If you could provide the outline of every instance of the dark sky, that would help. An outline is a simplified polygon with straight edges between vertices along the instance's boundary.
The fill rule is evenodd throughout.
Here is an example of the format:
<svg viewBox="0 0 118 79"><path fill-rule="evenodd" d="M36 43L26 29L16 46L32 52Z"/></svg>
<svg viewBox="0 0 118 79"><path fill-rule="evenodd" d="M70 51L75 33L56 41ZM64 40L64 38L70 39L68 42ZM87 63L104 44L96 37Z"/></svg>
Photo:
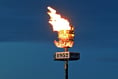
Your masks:
<svg viewBox="0 0 118 79"><path fill-rule="evenodd" d="M118 1L116 0L0 0L0 79L64 79L64 77L63 62L53 61L53 54L58 51L62 51L62 49L56 48L54 44L53 45L53 40L57 39L56 34L55 32L52 32L52 29L48 23L49 16L47 14L47 6L50 6L57 10L58 12L59 13L68 18L74 26L76 35L75 39L75 43L74 47L69 50L71 51L80 52L82 58L78 61L69 62L69 79L118 79L118 22L118 4L117 6Z"/></svg>

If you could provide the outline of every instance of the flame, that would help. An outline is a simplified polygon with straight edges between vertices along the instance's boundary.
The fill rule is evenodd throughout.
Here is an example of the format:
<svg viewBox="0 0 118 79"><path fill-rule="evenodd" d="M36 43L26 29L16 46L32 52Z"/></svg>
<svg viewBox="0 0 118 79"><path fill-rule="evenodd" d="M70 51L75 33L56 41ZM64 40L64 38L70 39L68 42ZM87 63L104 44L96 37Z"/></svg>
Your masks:
<svg viewBox="0 0 118 79"><path fill-rule="evenodd" d="M62 48L68 48L73 46L74 40L73 42L74 38L74 27L70 25L69 21L68 20L61 17L61 15L56 13L56 10L50 7L47 7L49 11L48 14L50 17L49 23L52 25L53 29L53 31L57 31L58 33L58 37L59 41L57 41L55 40L54 42L57 47Z"/></svg>
<svg viewBox="0 0 118 79"><path fill-rule="evenodd" d="M50 17L49 23L53 26L53 30L55 31L64 30L70 30L71 28L68 20L65 19L61 17L61 15L56 13L56 10L52 9L54 8L48 7L47 7L49 11L48 14Z"/></svg>
<svg viewBox="0 0 118 79"><path fill-rule="evenodd" d="M72 30L60 30L62 31L58 31L58 35L59 41L57 41L55 40L54 42L57 47L62 48L69 48L73 46L74 42L73 39L74 41L74 31Z"/></svg>

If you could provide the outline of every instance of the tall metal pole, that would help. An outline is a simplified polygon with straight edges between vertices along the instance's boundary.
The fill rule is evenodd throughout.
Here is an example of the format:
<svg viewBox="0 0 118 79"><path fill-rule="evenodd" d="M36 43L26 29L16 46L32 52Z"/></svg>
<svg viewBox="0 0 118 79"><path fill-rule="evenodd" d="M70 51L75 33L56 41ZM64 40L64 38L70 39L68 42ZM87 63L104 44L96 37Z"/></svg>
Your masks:
<svg viewBox="0 0 118 79"><path fill-rule="evenodd" d="M65 70L65 79L68 79L68 60L65 60L64 68ZM68 52L68 48L64 48L65 52Z"/></svg>

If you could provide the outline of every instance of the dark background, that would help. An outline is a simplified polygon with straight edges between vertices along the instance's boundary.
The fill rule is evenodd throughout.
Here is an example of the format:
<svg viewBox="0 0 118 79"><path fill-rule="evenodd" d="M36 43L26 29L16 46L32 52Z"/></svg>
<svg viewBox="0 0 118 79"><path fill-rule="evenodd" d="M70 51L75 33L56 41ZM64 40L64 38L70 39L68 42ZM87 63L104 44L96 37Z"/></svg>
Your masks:
<svg viewBox="0 0 118 79"><path fill-rule="evenodd" d="M118 23L118 4L117 6L118 1L116 0L0 0L0 79L64 79L64 64L63 62L53 61L53 54L58 51L62 51L62 49L56 48L54 44L53 45L53 40L57 39L56 35L57 34L52 31L52 29L48 23L49 17L47 14L47 6L50 6L57 10L58 12L59 13L68 18L74 26L76 35L75 39L75 43L74 47L69 50L71 51L80 52L81 54L81 59L78 61L69 62L69 79L118 79Z"/></svg>

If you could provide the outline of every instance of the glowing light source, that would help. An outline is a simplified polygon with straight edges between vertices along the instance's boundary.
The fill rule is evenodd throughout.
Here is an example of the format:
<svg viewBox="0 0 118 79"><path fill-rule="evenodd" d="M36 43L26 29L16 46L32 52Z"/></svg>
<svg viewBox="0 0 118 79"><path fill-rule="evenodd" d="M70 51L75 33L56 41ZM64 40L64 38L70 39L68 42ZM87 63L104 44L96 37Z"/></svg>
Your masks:
<svg viewBox="0 0 118 79"><path fill-rule="evenodd" d="M74 27L70 25L69 21L67 19L61 18L63 17L59 14L57 14L56 10L50 7L47 7L49 11L48 10L48 14L50 17L49 23L52 25L53 29L53 31L57 31L58 33L58 35L59 41L57 41L55 40L54 42L57 47L62 48L68 48L73 46L74 40L73 42L74 38Z"/></svg>

